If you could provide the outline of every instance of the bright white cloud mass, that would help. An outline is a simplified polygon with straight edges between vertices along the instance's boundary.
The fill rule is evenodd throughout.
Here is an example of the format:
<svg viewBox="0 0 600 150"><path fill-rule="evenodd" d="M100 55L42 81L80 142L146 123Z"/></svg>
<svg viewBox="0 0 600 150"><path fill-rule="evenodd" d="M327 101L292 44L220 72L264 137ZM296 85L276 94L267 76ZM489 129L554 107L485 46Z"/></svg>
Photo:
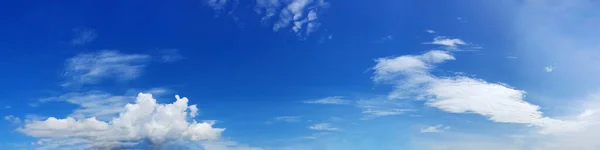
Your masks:
<svg viewBox="0 0 600 150"><path fill-rule="evenodd" d="M398 99L415 98L426 101L426 105L438 108L444 111L452 113L473 113L485 116L492 121L497 122L526 124L545 128L539 132L549 133L560 132L563 130L571 130L578 127L577 123L563 121L545 117L539 110L539 106L524 101L524 91L514 89L503 84L495 83L489 83L481 79L472 78L464 76L444 77L440 77L430 74L431 69L433 69L435 64L455 59L450 52L444 51L435 50L419 55L407 55L394 58L381 58L377 60L377 65L373 68L375 71L373 77L374 81L387 83L395 85L396 89L390 93L388 97L392 99Z"/></svg>
<svg viewBox="0 0 600 150"><path fill-rule="evenodd" d="M137 97L135 103L127 104L119 116L106 122L98 120L94 117L83 119L77 119L69 117L62 119L51 117L42 121L34 121L25 125L17 130L30 136L58 141L64 142L64 140L75 141L81 141L76 145L87 148L117 148L131 144L135 144L148 139L154 146L159 146L171 141L181 141L198 142L212 140L218 140L225 129L213 127L214 122L197 122L194 118L197 114L198 108L194 105L188 105L188 99L176 96L177 100L170 104L158 104L151 94L146 94L140 93Z"/></svg>

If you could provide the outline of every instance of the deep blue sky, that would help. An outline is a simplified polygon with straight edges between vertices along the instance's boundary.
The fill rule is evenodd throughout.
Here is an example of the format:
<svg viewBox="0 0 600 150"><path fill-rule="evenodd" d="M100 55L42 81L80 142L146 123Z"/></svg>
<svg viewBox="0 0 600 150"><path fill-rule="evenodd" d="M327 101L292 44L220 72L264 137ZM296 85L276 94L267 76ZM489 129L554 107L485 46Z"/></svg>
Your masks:
<svg viewBox="0 0 600 150"><path fill-rule="evenodd" d="M587 31L598 34L599 16L587 12L597 12L595 2L579 1L575 2L559 1L554 2L508 1L503 2L422 0L416 1L373 0L367 1L312 1L300 10L303 18L308 18L309 11L317 12L319 27L308 35L306 23L298 34L290 26L274 31L273 26L283 17L279 15L298 0L272 0L279 3L276 15L263 21L264 13L258 13L258 1L214 0L174 1L53 1L8 0L0 2L0 84L0 112L6 121L0 123L0 149L28 149L43 148L60 142L35 143L43 139L57 140L53 137L36 136L24 130L29 125L42 122L48 117L81 119L95 117L93 113L78 117L76 111L86 107L87 102L80 103L69 100L68 92L89 95L103 93L110 96L94 99L84 99L100 103L111 97L123 96L123 100L95 106L103 110L134 102L138 92L151 92L159 103L173 103L175 94L186 97L201 110L198 116L186 120L215 120L214 128L227 128L217 141L236 142L225 149L252 147L266 149L436 149L433 145L443 145L437 149L473 149L490 146L473 144L464 148L453 144L477 139L484 144L502 143L504 149L526 149L540 145L539 141L562 140L543 137L535 133L551 126L533 121L523 122L497 119L496 111L521 111L510 102L521 102L540 108L533 111L547 117L567 122L578 122L572 117L586 110L594 110L581 105L596 103L589 98L599 87L600 80L594 78L600 70L591 65L598 60L597 45ZM436 78L411 89L425 89L417 92L429 97L409 97L397 99L388 96L401 90L414 75L403 71L396 72L401 78L383 82L376 81L378 60L398 58L403 56L418 58L430 68L424 76ZM480 91L460 90L453 94L465 94L466 103L482 101L486 109L476 109L477 104L465 104L465 111L459 112L432 103L444 100L444 95L430 91L446 78L462 84L461 76L472 80L476 83L523 91L525 98L516 100L498 95L485 96L498 88ZM144 58L119 62L110 67L99 61L79 65L91 69L104 68L86 80L75 80L79 77L68 60L93 60L109 53L116 59L136 55ZM454 57L441 63L428 62L420 56L437 49ZM136 148L158 144L150 140L138 143ZM434 43L439 40L458 40L463 44ZM526 137L527 145L515 141L515 135ZM125 77L123 70L136 71L133 75ZM203 149L220 149L207 146L201 141ZM567 15L553 19L554 13ZM216 7L218 2L225 2L222 8ZM325 105L327 99L339 100ZM76 146L89 146L93 141ZM128 68L132 64L137 65L138 69ZM386 112L393 114L372 113L372 111ZM119 117L116 112L107 118ZM316 128L320 124L328 127Z"/></svg>

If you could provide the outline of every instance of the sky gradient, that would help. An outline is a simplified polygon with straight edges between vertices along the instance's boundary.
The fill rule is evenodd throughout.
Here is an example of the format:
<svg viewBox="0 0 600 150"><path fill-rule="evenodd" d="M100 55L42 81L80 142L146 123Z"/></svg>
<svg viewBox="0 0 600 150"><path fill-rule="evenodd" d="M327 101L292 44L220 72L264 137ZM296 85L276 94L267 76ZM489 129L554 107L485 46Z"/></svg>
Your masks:
<svg viewBox="0 0 600 150"><path fill-rule="evenodd" d="M436 0L406 1L377 0L363 1L315 0L256 0L130 1L51 1L9 0L0 2L0 68L0 116L4 119L0 124L0 149L192 149L215 150L471 150L595 150L600 149L600 76L600 2L585 0L444 1Z"/></svg>

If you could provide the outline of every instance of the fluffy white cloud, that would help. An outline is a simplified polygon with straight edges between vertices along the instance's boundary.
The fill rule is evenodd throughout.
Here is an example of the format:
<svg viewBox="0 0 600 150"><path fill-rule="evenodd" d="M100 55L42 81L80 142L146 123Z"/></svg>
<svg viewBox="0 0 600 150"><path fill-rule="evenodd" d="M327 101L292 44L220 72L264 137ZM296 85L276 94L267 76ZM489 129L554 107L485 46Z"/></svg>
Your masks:
<svg viewBox="0 0 600 150"><path fill-rule="evenodd" d="M420 129L420 132L425 133L434 133L445 132L443 131L447 130L451 128L448 126L444 126L440 124L437 124L439 125L425 127L425 128Z"/></svg>
<svg viewBox="0 0 600 150"><path fill-rule="evenodd" d="M493 83L489 83L483 80L461 76L451 77L439 77L429 74L434 64L456 59L451 54L445 51L441 51L433 50L421 55L411 55L401 56L394 58L381 58L376 60L377 64L374 68L373 80L378 82L383 81L387 83L395 85L395 89L389 94L388 98L395 99L407 99L409 98L426 101L426 105L437 108L450 113L473 113L485 116L490 120L496 122L526 124L544 128L539 132L544 133L552 133L561 132L562 130L578 128L579 125L575 123L544 117L538 106L524 101L524 91L514 89L504 84Z"/></svg>
<svg viewBox="0 0 600 150"><path fill-rule="evenodd" d="M450 38L442 36L437 36L439 37L435 37L433 41L425 44L429 44L440 45L445 46L450 48L454 48L460 45L466 45L466 44L463 40L456 38Z"/></svg>
<svg viewBox="0 0 600 150"><path fill-rule="evenodd" d="M325 131L336 131L341 129L339 129L331 126L331 124L327 123L318 123L320 124L315 124L308 127L308 128L312 130Z"/></svg>
<svg viewBox="0 0 600 150"><path fill-rule="evenodd" d="M101 52L81 54L67 60L64 76L70 79L62 86L80 85L83 84L94 84L106 78L115 78L119 80L130 80L138 77L143 67L145 66L144 63L150 59L150 55L132 54L124 54L114 51L101 51Z"/></svg>
<svg viewBox="0 0 600 150"><path fill-rule="evenodd" d="M73 32L76 34L74 40L73 38L70 42L72 45L79 46L85 45L95 40L97 36L96 32L92 29L82 28L78 28L73 30Z"/></svg>
<svg viewBox="0 0 600 150"><path fill-rule="evenodd" d="M333 96L331 97L327 97L316 100L304 101L304 103L311 104L348 104L350 103L346 100L345 100L340 96Z"/></svg>
<svg viewBox="0 0 600 150"><path fill-rule="evenodd" d="M212 127L215 122L202 122L200 123L193 119L197 112L196 105L188 105L188 99L176 96L176 101L171 104L158 104L151 94L147 94L139 93L135 103L126 105L124 111L117 117L107 122L100 121L93 117L85 119L77 119L69 117L63 119L59 119L52 117L42 121L33 121L25 125L17 130L30 136L51 139L58 141L63 140L80 140L82 144L87 147L104 148L117 148L125 145L137 143L144 140L148 140L154 145L161 145L171 141L181 140L195 142L210 140L218 140L221 134L225 129Z"/></svg>

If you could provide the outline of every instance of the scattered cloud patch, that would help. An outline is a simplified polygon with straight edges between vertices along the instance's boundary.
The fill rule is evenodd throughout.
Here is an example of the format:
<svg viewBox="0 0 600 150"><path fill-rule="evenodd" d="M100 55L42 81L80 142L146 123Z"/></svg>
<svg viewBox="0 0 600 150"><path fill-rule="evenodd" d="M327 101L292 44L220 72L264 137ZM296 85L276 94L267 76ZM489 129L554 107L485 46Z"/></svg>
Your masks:
<svg viewBox="0 0 600 150"><path fill-rule="evenodd" d="M16 130L30 136L39 138L43 138L62 142L53 142L59 146L72 146L69 144L60 143L67 141L78 141L78 145L87 148L96 148L105 149L125 147L132 144L138 144L146 140L153 145L158 146L174 141L200 142L204 141L219 140L221 133L226 129L220 128L213 128L214 122L197 122L194 118L197 113L196 105L188 105L188 99L176 96L176 101L170 104L158 104L151 94L146 94L140 93L137 97L135 103L127 104L124 108L125 110L117 117L108 122L100 121L94 117L83 119L77 119L70 117L62 119L51 117L42 121L33 121Z"/></svg>
<svg viewBox="0 0 600 150"><path fill-rule="evenodd" d="M511 59L517 59L519 57L513 56L508 56L504 58Z"/></svg>
<svg viewBox="0 0 600 150"><path fill-rule="evenodd" d="M432 34L436 33L436 31L429 29L424 32L426 32Z"/></svg>
<svg viewBox="0 0 600 150"><path fill-rule="evenodd" d="M304 103L311 104L339 104L337 105L349 104L349 101L343 99L343 97L339 96L334 96L330 97L327 97L315 100L305 101L304 102Z"/></svg>
<svg viewBox="0 0 600 150"><path fill-rule="evenodd" d="M406 113L412 111L411 109L405 109L403 108L404 106L395 101L391 101L384 99L375 99L373 100L361 100L357 101L357 105L361 110L362 108L362 114L365 116L360 120L367 120L379 117L401 115Z"/></svg>
<svg viewBox="0 0 600 150"><path fill-rule="evenodd" d="M18 117L16 117L12 115L7 115L9 116L5 116L4 119L9 122L14 124L18 124L21 123L21 119Z"/></svg>
<svg viewBox="0 0 600 150"><path fill-rule="evenodd" d="M318 20L322 10L329 7L329 3L324 0L256 0L256 5L252 7L257 14L262 16L260 21L264 24L272 24L272 30L276 32L285 29L289 29L295 33L299 37L303 39L320 28L321 24ZM227 5L228 0L207 0L206 3L217 12L223 11Z"/></svg>
<svg viewBox="0 0 600 150"><path fill-rule="evenodd" d="M296 116L281 116L279 117L275 117L274 120L276 121L291 122L300 122L300 118L302 117Z"/></svg>
<svg viewBox="0 0 600 150"><path fill-rule="evenodd" d="M206 0L206 4L213 9L215 10L213 11L219 12L225 9L225 8L227 4L228 0Z"/></svg>
<svg viewBox="0 0 600 150"><path fill-rule="evenodd" d="M150 59L150 55L136 54L124 54L114 51L100 51L100 52L80 54L66 61L64 76L70 79L61 86L70 86L86 84L95 84L100 82L101 80L109 78L114 78L118 80L132 80L139 76L147 61Z"/></svg>
<svg viewBox="0 0 600 150"><path fill-rule="evenodd" d="M420 129L420 132L425 133L434 133L445 132L443 131L447 130L451 128L448 126L444 126L440 124L437 124L439 125L425 127L425 128Z"/></svg>
<svg viewBox="0 0 600 150"><path fill-rule="evenodd" d="M455 48L458 46L463 45L467 45L463 40L456 38L452 38L441 36L437 36L439 37L435 37L432 42L424 43L427 44L439 45L444 46L450 48Z"/></svg>
<svg viewBox="0 0 600 150"><path fill-rule="evenodd" d="M331 126L331 124L327 123L318 123L320 124L315 124L308 127L308 128L312 130L323 131L337 131L341 129L336 128Z"/></svg>
<svg viewBox="0 0 600 150"><path fill-rule="evenodd" d="M554 67L550 65L551 66L548 66L544 67L544 71L547 72L552 72L554 69Z"/></svg>
<svg viewBox="0 0 600 150"><path fill-rule="evenodd" d="M75 38L74 38L69 42L73 45L77 46L81 46L86 45L94 41L97 37L95 30L86 28L78 28L73 30L74 34L75 32Z"/></svg>

